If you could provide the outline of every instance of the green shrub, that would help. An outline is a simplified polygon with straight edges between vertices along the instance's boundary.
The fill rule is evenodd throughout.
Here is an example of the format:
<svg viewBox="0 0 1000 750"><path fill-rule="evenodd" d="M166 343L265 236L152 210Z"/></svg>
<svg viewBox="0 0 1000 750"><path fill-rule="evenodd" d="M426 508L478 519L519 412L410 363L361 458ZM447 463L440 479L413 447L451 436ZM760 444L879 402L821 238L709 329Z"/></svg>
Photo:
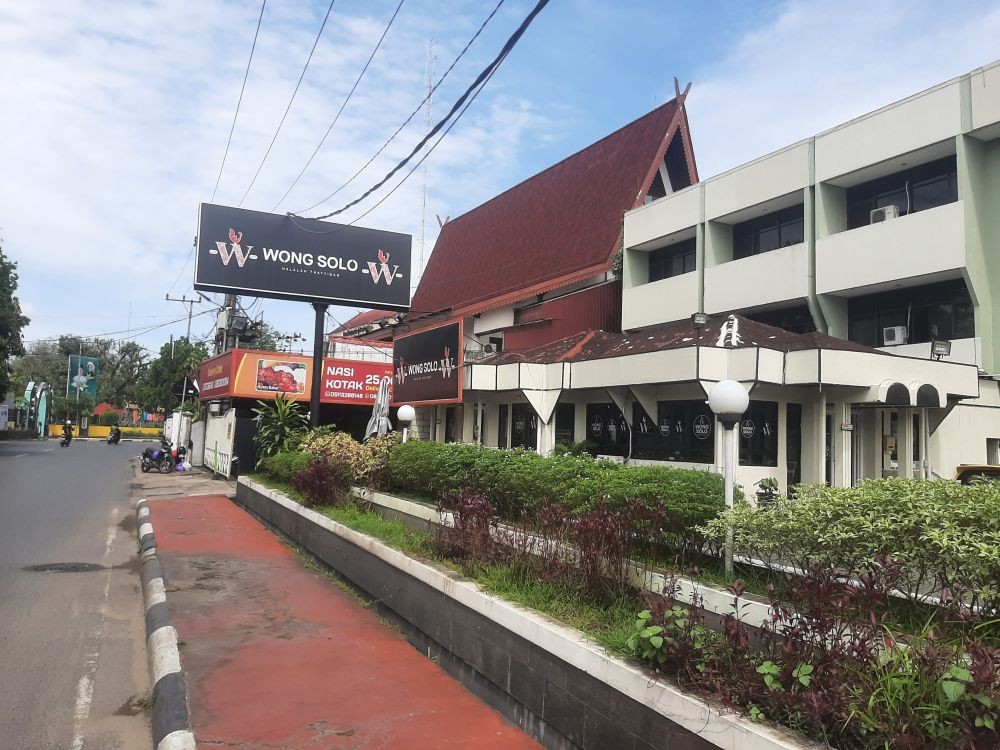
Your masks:
<svg viewBox="0 0 1000 750"><path fill-rule="evenodd" d="M302 495L302 504L308 507L319 505L340 505L346 502L350 496L352 477L350 469L346 464L329 458L321 454L304 454L309 459L307 465L296 473L292 480L293 487Z"/></svg>
<svg viewBox="0 0 1000 750"><path fill-rule="evenodd" d="M867 480L852 488L833 488L822 485L801 485L796 500L780 500L765 508L737 507L731 512L736 552L774 564L791 564L805 570L815 565L831 566L857 575L868 572L877 556L886 554L906 566L902 586L911 599L922 600L943 590L966 591L970 602L995 607L1000 585L1000 482L966 486L955 482L889 478ZM721 516L705 524L705 534L718 543L724 536L728 516Z"/></svg>
<svg viewBox="0 0 1000 750"><path fill-rule="evenodd" d="M720 476L704 471L666 467L626 467L617 463L566 454L546 458L526 450L496 450L470 445L412 441L395 447L389 458L389 477L393 488L437 498L443 493L467 490L481 494L488 498L499 517L512 521L529 518L545 505L558 502L576 515L595 510L603 497L610 508L620 508L630 499L643 501L656 509L661 520L664 545L676 551L704 551L704 539L696 527L705 524L723 508L723 481Z"/></svg>
<svg viewBox="0 0 1000 750"><path fill-rule="evenodd" d="M283 452L258 460L257 469L277 481L291 485L296 475L308 466L311 455L299 452Z"/></svg>

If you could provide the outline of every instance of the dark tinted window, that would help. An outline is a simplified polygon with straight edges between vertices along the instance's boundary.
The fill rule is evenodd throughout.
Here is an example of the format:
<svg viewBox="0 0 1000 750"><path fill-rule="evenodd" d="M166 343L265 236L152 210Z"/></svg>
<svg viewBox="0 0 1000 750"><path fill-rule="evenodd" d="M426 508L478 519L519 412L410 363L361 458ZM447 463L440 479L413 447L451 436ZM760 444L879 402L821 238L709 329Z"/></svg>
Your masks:
<svg viewBox="0 0 1000 750"><path fill-rule="evenodd" d="M801 204L768 214L733 226L733 258L738 259L804 242L804 206Z"/></svg>
<svg viewBox="0 0 1000 750"><path fill-rule="evenodd" d="M972 338L975 334L974 313L970 295L964 281L958 280L852 298L848 302L849 326L849 339L870 346L884 346L884 328L902 326L907 328L907 343L925 343L935 338L944 339Z"/></svg>
<svg viewBox="0 0 1000 750"><path fill-rule="evenodd" d="M603 455L628 456L629 438L629 428L621 412L614 403L602 403L600 404L588 404L586 409L587 421L587 439L597 444L597 453Z"/></svg>
<svg viewBox="0 0 1000 750"><path fill-rule="evenodd" d="M696 265L696 240L692 238L667 247L649 252L649 272L648 277L651 282L695 271Z"/></svg>
<svg viewBox="0 0 1000 750"><path fill-rule="evenodd" d="M929 163L911 168L847 189L848 217L848 229L870 224L870 211L895 204L900 216L954 202L958 200L956 158L951 156Z"/></svg>
<svg viewBox="0 0 1000 750"><path fill-rule="evenodd" d="M574 442L575 412L575 404L571 403L560 403L556 405L555 419L555 437L556 443L562 443L571 446Z"/></svg>
<svg viewBox="0 0 1000 750"><path fill-rule="evenodd" d="M528 404L512 404L511 409L511 447L532 450L537 450L537 417L532 407Z"/></svg>
<svg viewBox="0 0 1000 750"><path fill-rule="evenodd" d="M778 441L779 437L778 422L778 404L774 402L752 401L739 423L740 457L740 464L754 466L777 466Z"/></svg>

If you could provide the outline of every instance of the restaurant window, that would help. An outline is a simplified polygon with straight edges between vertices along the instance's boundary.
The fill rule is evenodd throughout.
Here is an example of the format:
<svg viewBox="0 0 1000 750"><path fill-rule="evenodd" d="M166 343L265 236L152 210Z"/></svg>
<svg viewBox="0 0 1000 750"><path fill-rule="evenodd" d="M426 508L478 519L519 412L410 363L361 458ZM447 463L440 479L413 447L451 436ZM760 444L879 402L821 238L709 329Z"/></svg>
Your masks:
<svg viewBox="0 0 1000 750"><path fill-rule="evenodd" d="M778 463L778 406L777 402L751 401L739 424L739 461L741 465L775 467Z"/></svg>
<svg viewBox="0 0 1000 750"><path fill-rule="evenodd" d="M537 416L530 404L511 404L511 448L521 448L532 451L537 450Z"/></svg>
<svg viewBox="0 0 1000 750"><path fill-rule="evenodd" d="M696 267L696 241L694 237L660 249L654 250L649 253L649 269L648 278L650 282L677 276L695 271Z"/></svg>
<svg viewBox="0 0 1000 750"><path fill-rule="evenodd" d="M658 402L657 424L656 429L660 437L659 450L662 460L714 464L714 436L715 422L713 414L704 400L677 401Z"/></svg>
<svg viewBox="0 0 1000 750"><path fill-rule="evenodd" d="M929 163L920 165L847 189L848 219L848 230L871 224L871 211L893 205L900 216L955 202L958 198L956 156L950 156Z"/></svg>
<svg viewBox="0 0 1000 750"><path fill-rule="evenodd" d="M658 431L656 421L648 416L640 404L633 403L633 414L632 455L636 459L655 460L666 460L666 450Z"/></svg>
<svg viewBox="0 0 1000 750"><path fill-rule="evenodd" d="M599 403L597 404L588 404L586 408L587 432L587 439L597 445L597 454L602 455L624 456L628 455L629 441L629 428L621 412L614 403Z"/></svg>
<svg viewBox="0 0 1000 750"><path fill-rule="evenodd" d="M572 445L574 443L575 423L575 404L571 403L560 403L556 405L555 416L555 442L558 444Z"/></svg>
<svg viewBox="0 0 1000 750"><path fill-rule="evenodd" d="M780 248L804 242L804 205L800 204L733 225L733 260L748 257Z"/></svg>
<svg viewBox="0 0 1000 750"><path fill-rule="evenodd" d="M498 411L498 440L497 447L505 450L508 446L508 425L509 405L500 403Z"/></svg>

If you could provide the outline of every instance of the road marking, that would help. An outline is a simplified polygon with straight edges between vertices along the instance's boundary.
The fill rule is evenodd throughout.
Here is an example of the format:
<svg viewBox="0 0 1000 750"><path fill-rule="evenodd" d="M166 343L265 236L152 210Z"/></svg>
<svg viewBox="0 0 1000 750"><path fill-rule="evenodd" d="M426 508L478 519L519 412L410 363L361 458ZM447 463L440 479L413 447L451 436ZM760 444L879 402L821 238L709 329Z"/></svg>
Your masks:
<svg viewBox="0 0 1000 750"><path fill-rule="evenodd" d="M83 674L78 682L74 710L74 729L71 750L82 750L84 741L84 725L88 718L93 697L95 677L99 661L104 626L108 605L112 570L109 565L104 586L98 621L90 633L91 645L83 657ZM117 528L113 522L108 531L103 556L105 564L109 561L113 551ZM111 515L113 520L117 515L118 509L114 508Z"/></svg>
<svg viewBox="0 0 1000 750"><path fill-rule="evenodd" d="M27 453L21 453L23 454L18 454L13 457L15 458L19 458L28 455Z"/></svg>

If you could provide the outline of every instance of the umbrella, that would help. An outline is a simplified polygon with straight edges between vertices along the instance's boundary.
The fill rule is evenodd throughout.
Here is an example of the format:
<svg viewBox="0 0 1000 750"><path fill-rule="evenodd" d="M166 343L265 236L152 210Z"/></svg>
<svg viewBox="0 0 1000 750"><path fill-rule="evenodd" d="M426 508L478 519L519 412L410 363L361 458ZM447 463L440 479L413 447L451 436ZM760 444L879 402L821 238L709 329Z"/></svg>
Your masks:
<svg viewBox="0 0 1000 750"><path fill-rule="evenodd" d="M390 378L385 378L381 381L376 398L372 416L368 423L365 434L365 440L372 436L377 435L380 437L386 435L392 428L388 417L390 396L389 397Z"/></svg>

